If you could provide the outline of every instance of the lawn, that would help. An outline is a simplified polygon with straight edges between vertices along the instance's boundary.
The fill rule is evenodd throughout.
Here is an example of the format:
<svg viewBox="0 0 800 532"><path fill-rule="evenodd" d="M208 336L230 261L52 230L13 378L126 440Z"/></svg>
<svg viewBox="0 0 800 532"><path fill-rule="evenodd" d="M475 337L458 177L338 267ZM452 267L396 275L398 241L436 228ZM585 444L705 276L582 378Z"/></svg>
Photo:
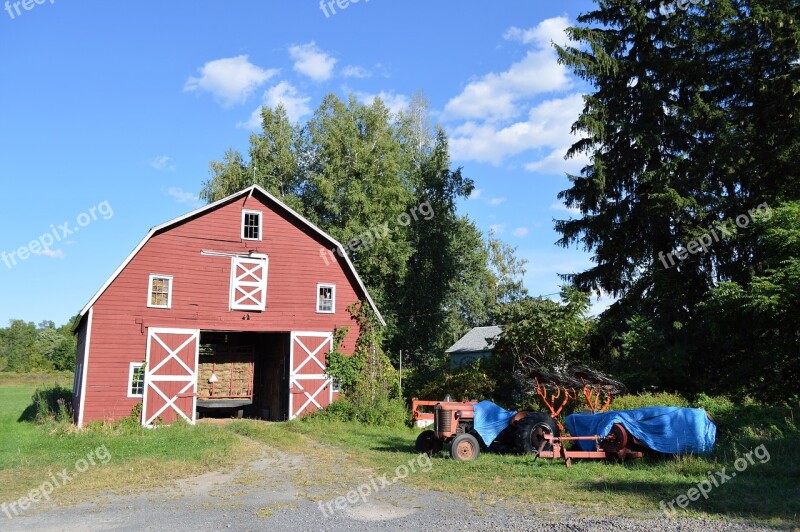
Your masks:
<svg viewBox="0 0 800 532"><path fill-rule="evenodd" d="M232 460L247 460L258 456L263 445L292 456L301 453L306 461L320 466L295 468L293 480L312 501L331 498L383 474L394 478L396 469L415 458L414 441L419 431L406 428L382 428L314 419L284 423L267 423L243 420L224 425L179 425L152 430L107 425L80 432L62 424L37 425L20 419L37 385L54 382L52 376L38 382L0 378L0 502L15 501L48 480L50 472L74 469L77 462L104 445L111 459L75 477L69 488L54 493L54 500L63 505L88 500L114 489L130 490L169 485L181 478L230 467ZM588 513L661 516L659 501L669 502L686 493L711 472L732 471L735 458L763 443L770 456L762 465L759 460L722 485L712 489L707 500L700 498L677 516L741 517L781 526L800 525L800 438L791 409L768 408L752 405L721 408L716 418L719 431L717 450L712 457L654 458L619 464L577 460L569 470L560 461L534 460L528 456L483 454L475 462L457 463L444 452L432 459L431 468L410 475L401 482L411 488L434 490L463 495L489 505L504 505L521 511L556 512L561 505L576 506Z"/></svg>
<svg viewBox="0 0 800 532"><path fill-rule="evenodd" d="M462 494L487 503L547 511L549 505L572 505L607 514L633 515L650 514L654 517L664 517L659 508L659 501L669 502L707 478L707 472L734 471L735 454L722 448L719 455L710 457L654 458L627 462L623 464L594 461L574 461L572 468L565 468L562 461L534 460L530 457L483 453L476 462L460 463L451 460L445 451L434 457L432 469L426 474L411 475L404 482L412 487ZM778 525L797 525L800 521L800 479L799 454L800 437L795 433L789 437L766 442L770 460L763 464L758 459L744 471L710 492L707 500L701 498L684 510L679 510L675 516L740 517ZM418 432L408 429L386 429L339 423L310 421L274 426L271 432L286 432L333 445L344 450L349 458L367 469L392 476L397 467L407 463L414 450L414 441ZM269 441L270 435L265 433L264 441Z"/></svg>
<svg viewBox="0 0 800 532"><path fill-rule="evenodd" d="M89 499L105 491L117 488L142 488L169 485L177 479L217 469L220 463L231 463L231 455L242 461L256 452L253 444L220 427L210 426L193 427L182 425L154 430L135 428L106 427L80 433L69 426L53 424L39 426L20 417L31 404L31 398L37 385L57 383L70 386L71 380L48 377L32 383L29 377L6 378L0 384L0 502L9 502L17 500L50 479L51 472L56 475L65 469L72 479L68 489L58 490L52 498L60 503L73 503ZM77 464L98 449L94 465L82 474L73 475Z"/></svg>

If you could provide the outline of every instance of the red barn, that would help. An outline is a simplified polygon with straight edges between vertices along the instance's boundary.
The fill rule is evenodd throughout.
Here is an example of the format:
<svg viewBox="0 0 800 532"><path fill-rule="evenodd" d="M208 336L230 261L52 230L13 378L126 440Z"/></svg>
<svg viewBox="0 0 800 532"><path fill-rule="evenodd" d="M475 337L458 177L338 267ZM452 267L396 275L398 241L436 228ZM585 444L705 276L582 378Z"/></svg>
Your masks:
<svg viewBox="0 0 800 532"><path fill-rule="evenodd" d="M142 422L146 427L183 418L193 424L199 405L247 405L256 415L271 420L290 419L329 405L337 396L336 384L326 375L326 354L332 349L334 329L350 326L340 350L352 354L359 331L346 309L357 300L366 301L383 321L342 245L263 189L257 185L153 228L82 310L77 330L78 344L73 402L77 426L93 420L115 420L129 415L142 402Z"/></svg>

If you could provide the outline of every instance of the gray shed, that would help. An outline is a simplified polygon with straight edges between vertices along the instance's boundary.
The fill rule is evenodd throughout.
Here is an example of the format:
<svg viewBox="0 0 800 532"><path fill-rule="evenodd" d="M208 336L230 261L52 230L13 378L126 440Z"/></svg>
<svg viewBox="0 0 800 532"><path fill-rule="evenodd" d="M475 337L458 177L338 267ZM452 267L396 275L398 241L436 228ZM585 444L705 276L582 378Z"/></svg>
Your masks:
<svg viewBox="0 0 800 532"><path fill-rule="evenodd" d="M485 358L491 356L494 346L494 341L502 332L501 326L489 326L487 327L478 327L474 328L468 332L445 352L450 355L451 367L456 368L466 365L478 359Z"/></svg>

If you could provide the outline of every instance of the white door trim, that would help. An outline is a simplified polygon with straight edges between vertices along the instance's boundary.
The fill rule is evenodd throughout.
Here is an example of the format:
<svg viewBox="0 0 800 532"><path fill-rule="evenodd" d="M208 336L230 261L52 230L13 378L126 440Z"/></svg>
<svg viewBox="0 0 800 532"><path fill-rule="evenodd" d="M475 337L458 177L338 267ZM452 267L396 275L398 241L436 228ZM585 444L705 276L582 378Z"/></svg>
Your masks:
<svg viewBox="0 0 800 532"><path fill-rule="evenodd" d="M142 413L142 425L146 427L152 427L155 420L169 407L191 424L195 424L196 414L197 371L199 358L200 329L149 328L148 330ZM177 361L187 373L184 375L153 375L171 359ZM190 390L193 392L191 418L175 406L175 402L179 396ZM158 386L153 383L175 382L187 383L176 396L169 399ZM151 389L165 401L165 405L147 419L147 410L149 394ZM151 349L154 340L169 354L159 364L151 368ZM159 335L171 335L189 335L189 338L174 350L167 347ZM177 355L193 342L195 342L194 359L194 370L188 367Z"/></svg>
<svg viewBox="0 0 800 532"><path fill-rule="evenodd" d="M324 373L316 374L298 374L299 370L305 367L312 359L324 372L326 368L324 361L320 361L317 356L326 346L329 352L333 350L333 332L311 332L298 331L290 333L290 371L289 388L289 420L297 417L297 412L301 412L312 403L319 408L323 408L317 400L318 395L327 387L330 391L332 382L328 375ZM328 341L322 343L313 352L301 341L301 337L323 338ZM296 386L302 391L306 400L301 408L295 409L294 398L291 389ZM324 381L312 394L302 386L301 381L312 381ZM304 354L305 356L296 368L295 361L300 359ZM297 344L301 349L300 353L294 352Z"/></svg>

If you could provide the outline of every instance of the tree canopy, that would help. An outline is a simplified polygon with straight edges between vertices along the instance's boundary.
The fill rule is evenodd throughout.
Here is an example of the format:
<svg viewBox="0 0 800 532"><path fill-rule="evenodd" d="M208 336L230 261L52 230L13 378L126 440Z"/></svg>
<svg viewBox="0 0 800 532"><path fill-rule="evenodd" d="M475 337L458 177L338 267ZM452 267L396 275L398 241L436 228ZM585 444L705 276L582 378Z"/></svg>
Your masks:
<svg viewBox="0 0 800 532"><path fill-rule="evenodd" d="M592 253L594 266L567 278L581 289L612 294L620 299L601 319L595 354L622 369L640 367L638 386L672 386L684 391L702 390L722 371L719 365L739 362L743 352L718 359L708 331L725 329L723 314L699 306L709 298L715 302L728 292L727 305L734 305L731 289L752 293L762 285L764 267L781 265L775 249L762 244L752 210L761 204L776 208L799 197L800 177L794 163L800 153L800 4L791 0L715 0L669 17L658 12L658 1L603 0L568 30L573 45L558 48L560 60L594 87L573 129L584 137L572 146L569 155L586 154L591 162L578 175L570 176L572 186L559 195L567 205L580 209L580 217L556 222L563 246L578 245ZM776 372L789 381L788 367L764 343L752 340L739 346L761 363L750 367L756 382ZM793 339L799 331L785 326L779 334ZM677 250L675 265L660 260ZM744 319L741 307L726 309ZM702 248L693 242L710 242Z"/></svg>
<svg viewBox="0 0 800 532"><path fill-rule="evenodd" d="M440 127L432 127L426 98L418 93L407 110L395 115L378 99L367 105L351 97L345 101L334 95L326 96L307 124L291 124L283 107L262 109L262 130L250 137L249 159L232 150L210 165L211 178L204 184L201 197L210 203L252 184L260 184L342 243L360 241L366 245L348 246L351 258L388 323L385 345L395 361L401 349L413 366L427 369L441 363L446 348L471 327L491 323L496 303L510 301L524 293L520 282L525 263L515 258L513 249L494 238L487 239L470 219L456 212L459 199L467 198L473 189L473 181L463 175L460 168L452 168L447 136Z"/></svg>

